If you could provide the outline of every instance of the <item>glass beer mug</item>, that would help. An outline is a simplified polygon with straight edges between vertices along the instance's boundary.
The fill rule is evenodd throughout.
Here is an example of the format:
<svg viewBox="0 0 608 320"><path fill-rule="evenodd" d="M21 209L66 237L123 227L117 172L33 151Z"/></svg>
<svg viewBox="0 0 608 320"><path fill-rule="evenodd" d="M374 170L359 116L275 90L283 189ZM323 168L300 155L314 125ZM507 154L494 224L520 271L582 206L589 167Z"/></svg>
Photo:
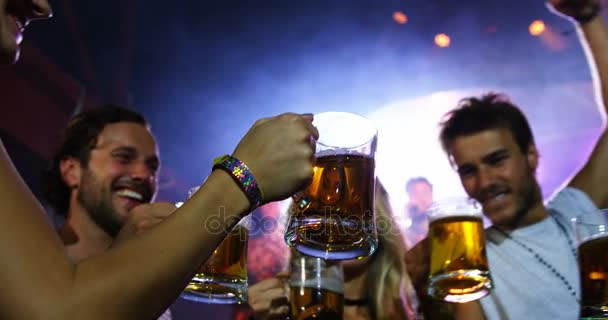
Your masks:
<svg viewBox="0 0 608 320"><path fill-rule="evenodd" d="M247 247L248 241L250 216L246 216L236 225L218 247L199 269L184 290L181 296L185 299L200 302L219 304L239 304L247 302L247 292L248 288L247 279ZM190 190L189 196L195 193L199 187Z"/></svg>
<svg viewBox="0 0 608 320"><path fill-rule="evenodd" d="M304 255L292 250L292 255L290 261L290 277L289 281L290 291L290 320L343 320L344 296L344 289L343 270L339 261L333 261Z"/></svg>
<svg viewBox="0 0 608 320"><path fill-rule="evenodd" d="M580 315L581 319L608 319L608 209L584 214L575 218L574 222L578 243L578 255L582 294Z"/></svg>
<svg viewBox="0 0 608 320"><path fill-rule="evenodd" d="M449 302L463 303L479 299L489 294L492 288L492 284L485 249L484 232L481 209L474 201L466 198L453 198L435 202L428 211L429 219L429 237L431 242L430 279L428 286L428 293L431 297Z"/></svg>
<svg viewBox="0 0 608 320"><path fill-rule="evenodd" d="M375 250L378 242L375 224L374 199L375 186L375 155L377 139L377 130L370 121L357 114L342 112L327 112L315 115L313 124L319 131L320 135L316 148L313 180L307 188L293 197L295 202L286 230L285 239L288 245L304 254L327 259L353 259L371 255Z"/></svg>

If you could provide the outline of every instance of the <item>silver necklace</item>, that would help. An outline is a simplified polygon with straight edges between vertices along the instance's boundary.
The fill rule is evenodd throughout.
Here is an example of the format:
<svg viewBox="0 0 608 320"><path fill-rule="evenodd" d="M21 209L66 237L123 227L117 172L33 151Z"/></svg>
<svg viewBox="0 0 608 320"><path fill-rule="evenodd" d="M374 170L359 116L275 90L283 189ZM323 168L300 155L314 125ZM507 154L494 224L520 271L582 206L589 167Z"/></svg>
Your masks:
<svg viewBox="0 0 608 320"><path fill-rule="evenodd" d="M580 302L577 296L575 289L567 279L552 265L548 262L537 252L524 243L508 234L508 233L496 227L491 226L505 237L505 238L510 240L522 247L532 254L537 261L546 268L560 280L561 280L570 293L576 300L579 304ZM578 263L578 258L577 253L572 240L568 235L566 229L558 219L551 217L556 223L562 233L566 238L568 242L572 254L576 263Z"/></svg>

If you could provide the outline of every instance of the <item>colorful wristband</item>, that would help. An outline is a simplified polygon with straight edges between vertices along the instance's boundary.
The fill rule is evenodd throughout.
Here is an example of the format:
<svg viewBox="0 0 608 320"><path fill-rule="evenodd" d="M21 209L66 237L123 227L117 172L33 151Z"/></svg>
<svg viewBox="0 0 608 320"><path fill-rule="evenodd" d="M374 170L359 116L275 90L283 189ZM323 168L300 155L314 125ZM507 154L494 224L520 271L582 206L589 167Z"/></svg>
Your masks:
<svg viewBox="0 0 608 320"><path fill-rule="evenodd" d="M229 173L235 182L241 187L248 199L251 205L250 210L257 208L263 202L263 193L249 168L248 168L246 164L236 158L229 155L224 155L215 159L213 165L213 170L217 169L221 169Z"/></svg>

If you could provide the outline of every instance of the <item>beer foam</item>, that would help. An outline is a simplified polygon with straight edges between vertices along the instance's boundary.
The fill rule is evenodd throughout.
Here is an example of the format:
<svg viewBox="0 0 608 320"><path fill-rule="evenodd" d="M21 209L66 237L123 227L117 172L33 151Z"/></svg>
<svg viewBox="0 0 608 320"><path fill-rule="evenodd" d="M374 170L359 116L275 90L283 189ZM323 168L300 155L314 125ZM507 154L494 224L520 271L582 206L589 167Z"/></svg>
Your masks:
<svg viewBox="0 0 608 320"><path fill-rule="evenodd" d="M300 279L293 279L293 277L290 281L290 286L297 288L306 288L323 289L342 294L344 293L344 287L342 279L332 278L325 278L307 279L303 281Z"/></svg>
<svg viewBox="0 0 608 320"><path fill-rule="evenodd" d="M335 147L352 148L360 146L369 142L376 134L377 130L371 121L357 114L344 112L324 112L314 116L313 125L319 130L319 139L317 142L326 146Z"/></svg>
<svg viewBox="0 0 608 320"><path fill-rule="evenodd" d="M440 219L451 217L473 217L482 218L483 215L481 210L481 206L476 202L470 199L462 197L454 197L439 200L434 202L433 203L427 212L430 222Z"/></svg>
<svg viewBox="0 0 608 320"><path fill-rule="evenodd" d="M331 156L337 156L341 155L358 156L367 158L371 158L371 155L353 151L352 150L343 148L339 148L337 149L333 149L320 151L315 154L315 157L320 158L318 157Z"/></svg>

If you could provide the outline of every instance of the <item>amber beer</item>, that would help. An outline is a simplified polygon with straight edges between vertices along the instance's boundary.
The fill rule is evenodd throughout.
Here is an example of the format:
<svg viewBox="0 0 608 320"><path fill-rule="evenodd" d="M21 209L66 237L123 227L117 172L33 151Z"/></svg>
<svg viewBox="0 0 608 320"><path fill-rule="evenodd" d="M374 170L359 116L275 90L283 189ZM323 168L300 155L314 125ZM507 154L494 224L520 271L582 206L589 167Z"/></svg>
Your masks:
<svg viewBox="0 0 608 320"><path fill-rule="evenodd" d="M466 302L478 299L488 294L492 286L485 250L483 223L481 217L468 215L460 216L451 215L431 221L429 229L429 235L431 247L429 295L435 298L450 302Z"/></svg>
<svg viewBox="0 0 608 320"><path fill-rule="evenodd" d="M608 318L608 234L586 240L580 244L578 249L579 263L581 278L582 296L581 307L581 317L601 317L604 319Z"/></svg>
<svg viewBox="0 0 608 320"><path fill-rule="evenodd" d="M296 287L291 287L290 294L291 320L343 320L343 315L344 297L342 293L322 288Z"/></svg>
<svg viewBox="0 0 608 320"><path fill-rule="evenodd" d="M227 304L232 303L241 303L247 301L247 253L248 229L244 224L246 220L242 220L223 241L206 262L202 265L197 273L187 286L182 296L187 299L201 302Z"/></svg>
<svg viewBox="0 0 608 320"><path fill-rule="evenodd" d="M374 187L375 179L373 158L363 155L349 154L319 156L315 159L314 174L311 184L297 198L299 205L291 215L285 237L288 244L303 253L313 256L328 259L351 259L371 255L377 246L377 238L375 230L374 209Z"/></svg>

